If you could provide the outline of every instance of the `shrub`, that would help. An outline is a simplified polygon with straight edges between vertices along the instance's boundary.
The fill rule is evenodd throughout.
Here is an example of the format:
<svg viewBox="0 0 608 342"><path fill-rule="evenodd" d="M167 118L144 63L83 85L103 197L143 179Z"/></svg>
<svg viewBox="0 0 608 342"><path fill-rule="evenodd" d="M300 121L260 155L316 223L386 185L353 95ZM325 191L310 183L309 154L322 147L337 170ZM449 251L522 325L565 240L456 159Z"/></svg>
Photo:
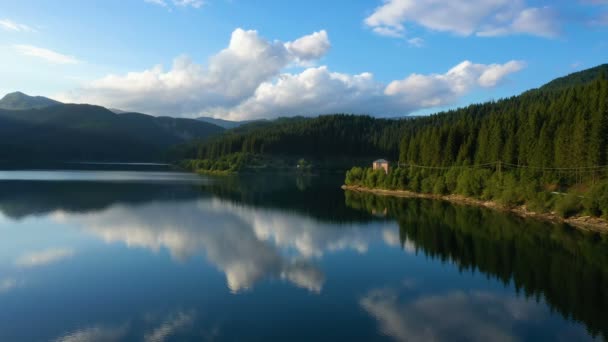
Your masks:
<svg viewBox="0 0 608 342"><path fill-rule="evenodd" d="M581 212L583 208L582 200L578 195L569 194L564 196L556 201L555 209L557 213L561 216L565 218L573 216Z"/></svg>
<svg viewBox="0 0 608 342"><path fill-rule="evenodd" d="M593 187L585 199L584 202L585 209L591 214L596 216L600 216L608 218L608 183L603 183Z"/></svg>
<svg viewBox="0 0 608 342"><path fill-rule="evenodd" d="M444 176L438 176L436 180L433 189L433 193L435 194L442 195L448 193L447 188Z"/></svg>

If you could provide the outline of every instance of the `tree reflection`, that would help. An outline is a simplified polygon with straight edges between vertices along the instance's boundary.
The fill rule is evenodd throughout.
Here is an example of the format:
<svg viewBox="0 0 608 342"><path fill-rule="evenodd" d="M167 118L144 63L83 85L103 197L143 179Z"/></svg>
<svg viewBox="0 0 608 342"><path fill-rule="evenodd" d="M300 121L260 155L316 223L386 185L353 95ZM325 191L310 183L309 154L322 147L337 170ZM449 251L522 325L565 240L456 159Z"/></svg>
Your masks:
<svg viewBox="0 0 608 342"><path fill-rule="evenodd" d="M416 251L445 262L453 262L463 271L480 271L489 276L500 280L505 284L513 284L518 292L528 297L544 297L551 308L559 312L566 318L584 323L593 335L601 334L603 338L608 339L608 263L608 236L580 231L565 225L556 225L533 220L526 220L502 213L484 209L453 205L440 201L392 198L352 192L346 192L346 202L347 206L372 213L386 210L388 217L398 220L402 245L407 241L414 243Z"/></svg>

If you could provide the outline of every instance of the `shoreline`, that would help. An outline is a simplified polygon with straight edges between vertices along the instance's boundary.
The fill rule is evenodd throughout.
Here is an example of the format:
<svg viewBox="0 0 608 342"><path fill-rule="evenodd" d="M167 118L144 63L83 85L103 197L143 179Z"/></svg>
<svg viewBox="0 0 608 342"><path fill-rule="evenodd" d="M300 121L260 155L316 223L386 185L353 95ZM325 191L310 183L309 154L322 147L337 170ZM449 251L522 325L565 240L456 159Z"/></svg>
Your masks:
<svg viewBox="0 0 608 342"><path fill-rule="evenodd" d="M342 190L367 193L383 196L406 198L417 198L439 200L449 202L453 204L475 206L497 210L514 214L524 218L532 218L557 223L566 223L576 228L588 231L600 233L608 233L608 220L600 218L588 216L575 216L567 218L563 218L555 213L540 213L531 211L524 205L513 207L509 207L493 201L486 201L455 194L447 195L442 195L419 193L406 190L393 190L375 189L356 186L352 186L342 185Z"/></svg>

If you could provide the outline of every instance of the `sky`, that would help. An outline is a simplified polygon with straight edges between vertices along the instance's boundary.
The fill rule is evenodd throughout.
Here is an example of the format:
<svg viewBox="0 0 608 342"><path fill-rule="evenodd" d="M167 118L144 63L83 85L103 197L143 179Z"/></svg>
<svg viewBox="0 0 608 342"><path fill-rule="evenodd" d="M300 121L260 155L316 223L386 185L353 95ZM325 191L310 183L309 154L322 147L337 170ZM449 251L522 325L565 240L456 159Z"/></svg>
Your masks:
<svg viewBox="0 0 608 342"><path fill-rule="evenodd" d="M65 102L98 104L111 108L165 116L186 117L210 116L233 120L272 118L283 116L352 113L388 117L426 114L470 104L512 96L561 76L608 62L608 0L309 0L305 1L265 0L0 0L0 95L15 91L45 96Z"/></svg>

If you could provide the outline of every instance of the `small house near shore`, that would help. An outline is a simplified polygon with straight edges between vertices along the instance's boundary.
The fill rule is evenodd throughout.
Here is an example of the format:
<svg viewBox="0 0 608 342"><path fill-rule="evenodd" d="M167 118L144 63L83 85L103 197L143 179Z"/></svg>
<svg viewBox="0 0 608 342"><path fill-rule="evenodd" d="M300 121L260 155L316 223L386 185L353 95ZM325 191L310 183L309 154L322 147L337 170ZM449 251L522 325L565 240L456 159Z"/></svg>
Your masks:
<svg viewBox="0 0 608 342"><path fill-rule="evenodd" d="M373 170L380 170L380 169L384 170L387 175L389 171L389 163L387 160L383 159L378 159L373 162Z"/></svg>

